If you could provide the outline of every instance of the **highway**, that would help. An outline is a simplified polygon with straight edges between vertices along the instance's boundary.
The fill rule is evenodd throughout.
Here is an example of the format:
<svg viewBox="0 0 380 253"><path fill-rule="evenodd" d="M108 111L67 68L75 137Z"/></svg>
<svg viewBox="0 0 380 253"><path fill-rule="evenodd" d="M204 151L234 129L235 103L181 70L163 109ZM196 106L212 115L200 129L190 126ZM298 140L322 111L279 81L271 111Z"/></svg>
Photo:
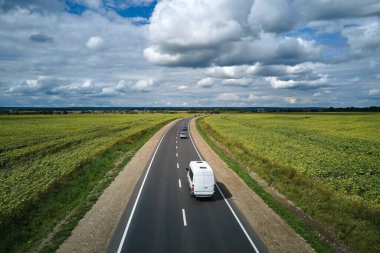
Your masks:
<svg viewBox="0 0 380 253"><path fill-rule="evenodd" d="M190 196L190 189L187 181L185 168L188 167L190 161L202 159L191 138L180 139L179 134L184 126L188 127L188 135L190 134L189 117L177 122L164 134L144 172L121 218L113 236L108 246L107 252L146 252L192 252L196 253L209 252L268 252L266 248L230 199L230 194L223 184L217 182L217 189L212 199L198 199Z"/></svg>

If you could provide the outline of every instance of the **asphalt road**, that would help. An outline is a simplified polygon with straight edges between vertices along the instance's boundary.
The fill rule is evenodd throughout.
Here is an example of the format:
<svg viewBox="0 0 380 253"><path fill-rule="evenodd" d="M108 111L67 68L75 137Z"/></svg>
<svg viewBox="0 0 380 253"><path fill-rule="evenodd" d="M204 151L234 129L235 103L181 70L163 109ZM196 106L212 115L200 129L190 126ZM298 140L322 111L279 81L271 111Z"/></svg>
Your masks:
<svg viewBox="0 0 380 253"><path fill-rule="evenodd" d="M190 189L187 182L185 168L188 167L190 161L201 160L199 154L190 138L180 140L179 135L183 126L189 127L189 119L184 119L179 121L170 128L163 137L136 187L130 202L125 210L108 247L107 252L142 252L146 253L153 252L192 252L196 253L209 252L268 252L266 248L249 225L231 200L227 200L231 197L227 188L220 182L212 199L198 199L190 196Z"/></svg>

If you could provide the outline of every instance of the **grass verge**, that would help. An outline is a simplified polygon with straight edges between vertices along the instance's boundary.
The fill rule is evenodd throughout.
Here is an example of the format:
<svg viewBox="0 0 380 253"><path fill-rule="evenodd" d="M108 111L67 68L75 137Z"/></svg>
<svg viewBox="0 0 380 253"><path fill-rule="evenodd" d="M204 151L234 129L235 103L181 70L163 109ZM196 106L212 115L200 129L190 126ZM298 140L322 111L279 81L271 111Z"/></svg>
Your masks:
<svg viewBox="0 0 380 253"><path fill-rule="evenodd" d="M318 252L322 253L326 253L333 252L330 246L319 237L315 232L310 230L304 223L302 220L297 217L290 211L282 205L261 187L249 174L244 168L232 158L228 156L223 152L221 148L216 145L208 136L204 130L208 128L204 125L202 125L201 119L196 119L196 126L199 132L204 139L208 144L229 167L258 195L262 198L265 203L271 208L288 224L299 234Z"/></svg>
<svg viewBox="0 0 380 253"><path fill-rule="evenodd" d="M172 120L170 120L149 129L144 130L111 148L103 154L66 177L54 186L31 207L22 214L21 218L15 219L11 225L7 227L0 227L0 252L25 252L29 251L38 252L55 252L63 241L69 236L80 220L98 199L104 190L114 179L144 143L152 137L158 130Z"/></svg>

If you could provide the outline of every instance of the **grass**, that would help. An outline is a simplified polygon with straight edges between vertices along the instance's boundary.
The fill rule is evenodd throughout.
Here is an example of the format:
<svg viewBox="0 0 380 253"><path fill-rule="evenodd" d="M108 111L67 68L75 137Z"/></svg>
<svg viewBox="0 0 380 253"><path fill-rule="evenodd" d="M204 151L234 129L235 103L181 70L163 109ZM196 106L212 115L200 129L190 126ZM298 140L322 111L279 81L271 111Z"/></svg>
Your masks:
<svg viewBox="0 0 380 253"><path fill-rule="evenodd" d="M380 252L380 209L378 204L379 190L378 184L379 154L379 139L379 114L265 114L245 115L237 114L231 115L212 116L200 120L200 125L213 139L220 140L222 146L226 148L236 161L244 167L254 171L300 207L311 216L322 223L327 230L335 231L336 237L343 241L355 251L364 252Z"/></svg>
<svg viewBox="0 0 380 253"><path fill-rule="evenodd" d="M106 187L110 184L120 171L136 152L155 132L174 118L179 115L165 118L154 124L135 132L127 137L116 142L110 147L102 153L61 177L49 187L48 191L43 192L36 201L19 211L17 216L13 216L11 222L3 223L0 226L0 252L24 252L29 250L43 252L54 252L59 246L69 235L79 221L92 206L96 201ZM47 235L50 235L49 240L45 240ZM59 230L52 232L55 227Z"/></svg>
<svg viewBox="0 0 380 253"><path fill-rule="evenodd" d="M331 248L314 232L307 228L301 219L297 218L294 214L285 207L278 202L258 184L240 164L233 158L225 154L219 146L215 142L211 140L206 126L201 126L202 124L201 120L197 119L196 122L197 129L205 140L210 146L218 155L247 185L249 187L272 209L288 224L299 234L318 252L322 253L326 253L333 252Z"/></svg>

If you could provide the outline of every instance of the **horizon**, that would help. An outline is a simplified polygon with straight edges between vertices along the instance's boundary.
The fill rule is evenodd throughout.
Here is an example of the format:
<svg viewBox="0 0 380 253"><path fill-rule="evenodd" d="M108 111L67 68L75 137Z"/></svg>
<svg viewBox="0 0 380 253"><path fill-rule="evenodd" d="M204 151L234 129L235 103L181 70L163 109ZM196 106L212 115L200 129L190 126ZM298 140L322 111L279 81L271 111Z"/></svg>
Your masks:
<svg viewBox="0 0 380 253"><path fill-rule="evenodd" d="M244 106L246 107L238 106L94 106L62 106L42 107L32 106L26 107L8 106L0 106L0 111L9 110L29 110L33 111L56 110L70 110L74 111L85 110L124 110L186 110L219 110L246 111L253 110L260 111L283 110L297 111L308 110L317 112L317 111L342 110L342 111L359 110L378 112L380 111L380 106L356 107L351 106L347 107L327 107L287 106L282 107L276 106Z"/></svg>

